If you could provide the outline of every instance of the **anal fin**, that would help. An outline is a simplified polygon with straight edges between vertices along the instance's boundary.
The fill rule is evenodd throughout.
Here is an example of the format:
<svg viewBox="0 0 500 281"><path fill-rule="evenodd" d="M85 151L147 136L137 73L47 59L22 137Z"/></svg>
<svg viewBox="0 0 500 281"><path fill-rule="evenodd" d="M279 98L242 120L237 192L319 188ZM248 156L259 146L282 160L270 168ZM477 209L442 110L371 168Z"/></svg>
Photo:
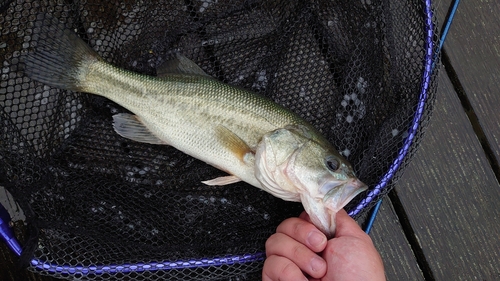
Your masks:
<svg viewBox="0 0 500 281"><path fill-rule="evenodd" d="M203 181L201 182L204 184L211 186L220 185L218 186L226 185L234 183L241 181L241 179L235 176L221 176L223 177L218 177L211 180Z"/></svg>
<svg viewBox="0 0 500 281"><path fill-rule="evenodd" d="M114 129L120 136L139 142L153 144L168 144L154 135L153 135L149 129L140 121L138 116L126 113L120 113L113 116L113 125Z"/></svg>

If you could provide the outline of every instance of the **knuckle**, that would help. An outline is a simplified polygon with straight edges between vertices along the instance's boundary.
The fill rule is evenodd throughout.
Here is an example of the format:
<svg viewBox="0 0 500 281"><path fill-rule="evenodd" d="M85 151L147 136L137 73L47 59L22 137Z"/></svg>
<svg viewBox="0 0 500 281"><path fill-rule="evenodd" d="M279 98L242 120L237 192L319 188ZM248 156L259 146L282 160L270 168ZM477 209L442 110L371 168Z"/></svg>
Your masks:
<svg viewBox="0 0 500 281"><path fill-rule="evenodd" d="M295 280L293 279L297 277L297 271L300 271L297 266L293 263L289 261L285 263L281 269L280 277L279 280Z"/></svg>
<svg viewBox="0 0 500 281"><path fill-rule="evenodd" d="M294 263L287 259L282 257L272 256L265 260L262 275L262 281L269 281L274 280L281 281L296 280L298 275L296 274L301 274L300 270Z"/></svg>
<svg viewBox="0 0 500 281"><path fill-rule="evenodd" d="M297 244L292 247L292 254L293 260L301 260L305 255L305 246L304 246L301 244Z"/></svg>
<svg viewBox="0 0 500 281"><path fill-rule="evenodd" d="M271 253L272 247L273 247L276 235L277 234L273 234L266 240L265 245L266 254L268 257Z"/></svg>
<svg viewBox="0 0 500 281"><path fill-rule="evenodd" d="M265 245L266 254L267 256L278 253L276 251L280 246L283 243L284 239L283 235L279 233L274 233L266 240Z"/></svg>
<svg viewBox="0 0 500 281"><path fill-rule="evenodd" d="M304 223L298 222L296 222L293 227L292 232L294 236L294 237L298 237L301 233L304 227Z"/></svg>
<svg viewBox="0 0 500 281"><path fill-rule="evenodd" d="M308 233L313 230L313 226L308 223L304 221L297 221L293 226L291 230L291 234L293 238L304 243Z"/></svg>
<svg viewBox="0 0 500 281"><path fill-rule="evenodd" d="M288 218L278 225L276 232L280 233L284 233L288 232L286 230L292 226L297 219L298 218Z"/></svg>

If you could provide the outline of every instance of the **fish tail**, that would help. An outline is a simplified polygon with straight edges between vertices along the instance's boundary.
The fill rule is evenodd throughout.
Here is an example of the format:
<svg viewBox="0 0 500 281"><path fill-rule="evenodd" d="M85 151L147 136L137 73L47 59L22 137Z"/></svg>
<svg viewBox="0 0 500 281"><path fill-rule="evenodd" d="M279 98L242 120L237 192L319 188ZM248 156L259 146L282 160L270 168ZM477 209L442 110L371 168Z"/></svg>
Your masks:
<svg viewBox="0 0 500 281"><path fill-rule="evenodd" d="M51 86L64 89L76 91L85 91L85 78L92 63L102 60L97 53L92 49L80 38L56 19L50 16L40 14L36 22L33 36L35 44L34 52L29 52L24 58L24 73L30 78Z"/></svg>

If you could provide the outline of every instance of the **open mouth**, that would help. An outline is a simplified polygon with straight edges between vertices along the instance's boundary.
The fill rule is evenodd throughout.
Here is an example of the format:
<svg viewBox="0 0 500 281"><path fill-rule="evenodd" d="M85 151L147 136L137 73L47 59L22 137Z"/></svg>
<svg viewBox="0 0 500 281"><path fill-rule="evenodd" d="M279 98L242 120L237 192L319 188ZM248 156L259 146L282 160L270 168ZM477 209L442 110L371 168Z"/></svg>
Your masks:
<svg viewBox="0 0 500 281"><path fill-rule="evenodd" d="M341 209L355 197L360 193L364 191L368 188L367 185L362 182L358 179L353 178L349 180L343 184L338 185L328 190L323 198L323 202L327 208L334 212L337 212ZM327 183L320 189L328 188Z"/></svg>

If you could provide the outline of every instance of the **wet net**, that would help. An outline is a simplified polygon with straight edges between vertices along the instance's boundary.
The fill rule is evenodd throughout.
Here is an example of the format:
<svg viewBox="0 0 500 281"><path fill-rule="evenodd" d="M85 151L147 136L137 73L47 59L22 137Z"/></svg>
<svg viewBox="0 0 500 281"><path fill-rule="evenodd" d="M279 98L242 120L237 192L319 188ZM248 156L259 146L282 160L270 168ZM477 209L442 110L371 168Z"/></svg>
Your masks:
<svg viewBox="0 0 500 281"><path fill-rule="evenodd" d="M101 280L260 280L265 241L281 221L302 212L301 204L283 201L243 182L221 187L204 186L201 181L224 175L224 173L171 147L139 143L120 137L112 129L112 115L127 110L106 99L94 95L57 89L29 79L22 71L22 56L33 50L36 31L34 22L38 15L49 15L73 30L107 61L119 67L148 75L156 75L156 68L177 52L193 60L208 74L223 82L245 88L266 96L303 117L319 130L353 165L358 177L371 188L357 197L346 207L352 216L359 217L390 190L413 154L432 109L436 73L431 74L437 39L429 0L387 1L369 0L349 1L253 1L209 0L129 1L11 0L0 3L0 58L1 62L0 107L0 184L11 193L26 215L25 225L17 230L23 232L21 261L32 270L57 277Z"/></svg>

